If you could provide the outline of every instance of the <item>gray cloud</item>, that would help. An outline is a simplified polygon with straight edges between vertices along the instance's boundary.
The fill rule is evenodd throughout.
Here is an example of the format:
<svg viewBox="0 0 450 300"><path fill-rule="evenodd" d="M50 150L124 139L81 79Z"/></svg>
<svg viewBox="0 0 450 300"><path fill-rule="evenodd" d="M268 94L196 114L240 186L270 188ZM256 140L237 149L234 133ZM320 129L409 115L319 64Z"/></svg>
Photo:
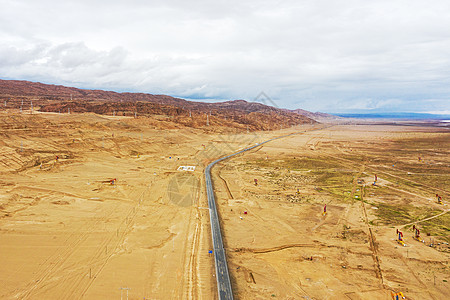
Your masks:
<svg viewBox="0 0 450 300"><path fill-rule="evenodd" d="M418 0L378 1L373 2L358 0L278 1L145 1L141 0L121 1L53 1L0 0L0 78L30 79L82 87L169 94L188 98L223 99L253 99L263 90L282 107L327 111L343 111L349 109L371 109L431 111L448 110L450 94L450 27L450 3L444 0L423 2Z"/></svg>

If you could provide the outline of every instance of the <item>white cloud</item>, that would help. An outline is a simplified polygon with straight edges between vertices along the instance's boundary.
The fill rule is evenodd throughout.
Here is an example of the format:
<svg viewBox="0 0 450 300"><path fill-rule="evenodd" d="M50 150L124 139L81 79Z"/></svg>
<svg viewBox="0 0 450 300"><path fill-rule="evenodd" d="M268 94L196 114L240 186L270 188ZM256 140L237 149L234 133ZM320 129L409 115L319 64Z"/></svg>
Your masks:
<svg viewBox="0 0 450 300"><path fill-rule="evenodd" d="M450 95L450 31L450 2L441 0L423 2L418 0L376 1L351 0L285 1L147 1L141 0L119 1L54 1L0 0L0 77L37 80L83 87L170 94L189 98L246 99L251 100L263 90L283 107L328 111L339 111L355 108L401 110L406 107L410 110L448 110L448 99ZM421 99L438 99L433 104Z"/></svg>

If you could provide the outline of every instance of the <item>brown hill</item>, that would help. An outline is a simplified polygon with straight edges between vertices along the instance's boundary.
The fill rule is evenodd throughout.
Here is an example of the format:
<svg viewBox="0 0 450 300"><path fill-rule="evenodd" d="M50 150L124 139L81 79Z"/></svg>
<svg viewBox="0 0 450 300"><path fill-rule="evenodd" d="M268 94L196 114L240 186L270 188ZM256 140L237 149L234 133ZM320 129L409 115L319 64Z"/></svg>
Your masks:
<svg viewBox="0 0 450 300"><path fill-rule="evenodd" d="M2 108L28 111L32 108L41 112L78 113L91 112L105 115L132 116L154 118L158 115L158 119L165 116L165 120L184 126L195 127L203 127L210 130L214 127L224 127L253 130L273 130L308 123L317 123L312 119L293 112L268 106L260 103L238 100L215 103L207 103L190 101L165 95L157 95L141 93L119 93L111 91L95 90L87 90L57 85L51 85L34 82L11 80L0 80L0 98L3 103Z"/></svg>

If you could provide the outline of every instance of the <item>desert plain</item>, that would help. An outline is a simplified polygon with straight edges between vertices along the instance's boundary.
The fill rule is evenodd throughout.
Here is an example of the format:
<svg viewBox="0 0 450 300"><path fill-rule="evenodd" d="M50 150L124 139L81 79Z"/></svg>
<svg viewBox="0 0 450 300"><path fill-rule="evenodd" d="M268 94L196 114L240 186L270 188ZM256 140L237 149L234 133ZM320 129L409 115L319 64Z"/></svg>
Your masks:
<svg viewBox="0 0 450 300"><path fill-rule="evenodd" d="M275 137L285 136L215 165L212 175L234 297L238 299L391 299L391 292L402 292L407 299L450 299L450 218L449 214L450 136L448 129L426 126L332 124L309 124L271 131L248 131L235 129L174 127L164 120L92 114L22 113L15 111L0 111L0 299L218 299L204 176L205 166L215 159ZM397 241L397 229L403 233L405 247ZM420 230L420 239L414 239L413 225ZM437 204L436 193L442 197L443 203Z"/></svg>

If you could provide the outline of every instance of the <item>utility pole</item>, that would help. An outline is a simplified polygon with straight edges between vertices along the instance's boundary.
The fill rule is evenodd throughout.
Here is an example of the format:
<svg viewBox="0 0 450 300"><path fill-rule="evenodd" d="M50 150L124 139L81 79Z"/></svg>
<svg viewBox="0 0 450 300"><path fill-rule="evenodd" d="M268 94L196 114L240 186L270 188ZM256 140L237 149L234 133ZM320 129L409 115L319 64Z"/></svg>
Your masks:
<svg viewBox="0 0 450 300"><path fill-rule="evenodd" d="M121 291L121 300L123 300L122 295L122 291L125 290L126 290L126 291L127 295L126 293L127 299L128 300L128 292L131 288L126 287L126 288L121 287L120 289Z"/></svg>
<svg viewBox="0 0 450 300"><path fill-rule="evenodd" d="M209 117L207 113L207 121L206 125L209 126Z"/></svg>
<svg viewBox="0 0 450 300"><path fill-rule="evenodd" d="M33 112L33 105L31 100L31 110L30 114L34 113Z"/></svg>

